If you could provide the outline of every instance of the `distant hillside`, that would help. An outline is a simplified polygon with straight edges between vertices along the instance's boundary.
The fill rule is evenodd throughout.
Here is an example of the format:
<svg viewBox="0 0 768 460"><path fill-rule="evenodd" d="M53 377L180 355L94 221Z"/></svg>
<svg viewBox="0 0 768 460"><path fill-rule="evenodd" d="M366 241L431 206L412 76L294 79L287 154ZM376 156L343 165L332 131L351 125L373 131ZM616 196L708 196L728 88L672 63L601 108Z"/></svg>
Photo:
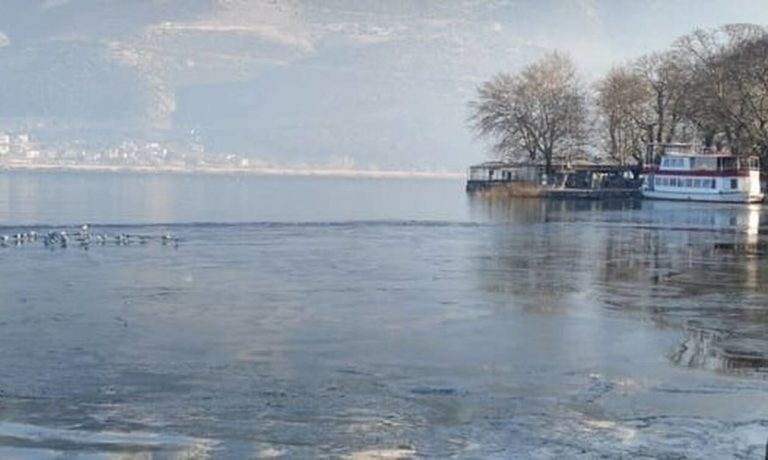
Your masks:
<svg viewBox="0 0 768 460"><path fill-rule="evenodd" d="M569 51L588 77L595 69L603 70L627 51L640 52L639 36L665 43L692 28L707 12L700 8L685 8L686 0L672 6L667 2L643 3L601 0L521 2L510 1L449 0L438 2L319 0L149 0L140 2L116 0L4 0L0 8L0 129L28 129L38 138L55 139L186 138L192 134L210 150L232 152L287 165L351 161L358 167L459 170L485 156L484 146L474 141L466 128L467 104L477 83L502 70L516 70L553 47ZM717 10L717 21L737 22L751 0L743 0L739 9L725 4ZM655 23L665 25L655 34L647 32ZM616 27L619 17L628 27Z"/></svg>

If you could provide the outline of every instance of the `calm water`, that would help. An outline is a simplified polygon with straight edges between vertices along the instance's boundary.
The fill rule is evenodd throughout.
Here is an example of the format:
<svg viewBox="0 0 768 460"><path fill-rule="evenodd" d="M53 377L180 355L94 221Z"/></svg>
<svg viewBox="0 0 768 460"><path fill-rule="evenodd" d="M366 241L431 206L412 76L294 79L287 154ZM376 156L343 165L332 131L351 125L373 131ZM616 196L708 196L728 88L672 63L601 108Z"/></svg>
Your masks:
<svg viewBox="0 0 768 460"><path fill-rule="evenodd" d="M469 199L458 181L373 180L110 174L14 173L0 173L0 235L92 223L94 231L148 236L147 244L47 248L39 242L0 248L0 458L354 458L407 457L450 458L761 458L768 432L768 211L760 207L656 202L595 203ZM160 234L178 235L179 246L161 244Z"/></svg>

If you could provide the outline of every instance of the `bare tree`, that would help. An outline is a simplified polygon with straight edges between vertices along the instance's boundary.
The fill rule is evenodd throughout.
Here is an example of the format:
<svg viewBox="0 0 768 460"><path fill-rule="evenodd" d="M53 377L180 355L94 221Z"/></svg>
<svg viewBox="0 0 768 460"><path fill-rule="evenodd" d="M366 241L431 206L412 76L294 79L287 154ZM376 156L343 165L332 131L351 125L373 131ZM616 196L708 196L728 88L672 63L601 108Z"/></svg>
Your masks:
<svg viewBox="0 0 768 460"><path fill-rule="evenodd" d="M605 151L612 160L623 166L633 163L643 165L647 144L654 141L653 136L656 112L651 108L655 102L654 91L646 79L631 68L619 67L613 69L597 84L597 106L600 123L600 137Z"/></svg>
<svg viewBox="0 0 768 460"><path fill-rule="evenodd" d="M735 24L708 31L698 30L677 40L670 50L644 56L628 66L613 69L597 85L596 111L598 115L601 142L608 156L621 165L646 161L647 145L700 139L708 146L727 146L735 153L760 153L768 166L768 28L749 24ZM555 53L546 56L517 74L500 74L478 88L477 98L470 102L471 113L470 122L478 136L490 140L495 153L503 158L526 158L545 162L549 173L554 161L564 161L584 151L587 109L585 89L575 74L573 64L566 58Z"/></svg>
<svg viewBox="0 0 768 460"><path fill-rule="evenodd" d="M651 106L655 114L655 119L652 128L652 141L659 144L672 142L676 137L678 128L683 117L682 108L682 98L685 88L685 68L679 64L679 56L673 51L654 53L641 57L635 64L635 71L645 80L652 92L653 96Z"/></svg>
<svg viewBox="0 0 768 460"><path fill-rule="evenodd" d="M728 67L733 69L733 83L738 99L738 112L734 109L730 110L739 114L739 118L733 118L743 130L743 134L746 138L740 146L746 154L756 150L768 157L768 33L760 38L743 43L737 50L726 57L725 62Z"/></svg>
<svg viewBox="0 0 768 460"><path fill-rule="evenodd" d="M726 143L735 153L747 153L755 151L768 155L768 30L759 26L748 24L732 24L710 31L698 30L677 40L675 46L688 68L691 76L685 91L684 108L687 117L704 132L704 141L706 145Z"/></svg>
<svg viewBox="0 0 768 460"><path fill-rule="evenodd" d="M545 56L516 75L502 73L480 86L476 99L470 102L471 117L469 121L479 137L486 138L492 142L493 151L503 158L543 160L548 174L552 173L554 160L566 159L583 150L586 139L586 93L571 61L560 54L554 53Z"/></svg>

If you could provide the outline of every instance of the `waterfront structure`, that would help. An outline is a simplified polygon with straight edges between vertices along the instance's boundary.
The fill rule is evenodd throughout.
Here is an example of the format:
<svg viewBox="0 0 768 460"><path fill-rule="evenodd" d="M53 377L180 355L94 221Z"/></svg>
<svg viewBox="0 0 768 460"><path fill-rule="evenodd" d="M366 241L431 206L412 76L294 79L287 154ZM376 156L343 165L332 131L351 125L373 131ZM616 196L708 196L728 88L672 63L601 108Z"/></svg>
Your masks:
<svg viewBox="0 0 768 460"><path fill-rule="evenodd" d="M468 172L467 191L472 191L504 184L513 183L535 186L541 185L545 177L544 167L533 163L516 163L497 161L489 161L476 165L470 166Z"/></svg>
<svg viewBox="0 0 768 460"><path fill-rule="evenodd" d="M733 155L728 151L700 148L692 144L669 144L664 146L657 165L650 167L645 171L642 192L644 197L656 199L742 203L762 202L764 198L761 187L759 158L755 156L742 157Z"/></svg>
<svg viewBox="0 0 768 460"><path fill-rule="evenodd" d="M493 196L571 199L607 199L639 197L639 181L635 180L633 171L624 166L587 163L577 165L565 164L553 164L552 173L548 175L544 166L534 163L516 163L491 161L469 167L466 188L469 193L489 194Z"/></svg>

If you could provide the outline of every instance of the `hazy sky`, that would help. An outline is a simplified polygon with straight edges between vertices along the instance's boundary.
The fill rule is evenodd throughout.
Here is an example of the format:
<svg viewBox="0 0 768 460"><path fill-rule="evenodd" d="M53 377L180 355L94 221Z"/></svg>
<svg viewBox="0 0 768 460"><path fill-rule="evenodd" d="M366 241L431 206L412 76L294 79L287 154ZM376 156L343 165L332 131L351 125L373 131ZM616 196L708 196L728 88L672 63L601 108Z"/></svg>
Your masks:
<svg viewBox="0 0 768 460"><path fill-rule="evenodd" d="M63 136L110 135L182 135L193 129L210 150L233 151L274 163L315 165L337 162L365 167L460 170L483 157L483 144L473 141L465 126L466 104L477 84L497 72L517 69L552 48L569 52L587 80L594 79L612 65L669 45L675 38L698 27L709 28L736 22L768 23L768 0L497 0L393 1L377 0L0 0L0 124L12 127L25 126Z"/></svg>

